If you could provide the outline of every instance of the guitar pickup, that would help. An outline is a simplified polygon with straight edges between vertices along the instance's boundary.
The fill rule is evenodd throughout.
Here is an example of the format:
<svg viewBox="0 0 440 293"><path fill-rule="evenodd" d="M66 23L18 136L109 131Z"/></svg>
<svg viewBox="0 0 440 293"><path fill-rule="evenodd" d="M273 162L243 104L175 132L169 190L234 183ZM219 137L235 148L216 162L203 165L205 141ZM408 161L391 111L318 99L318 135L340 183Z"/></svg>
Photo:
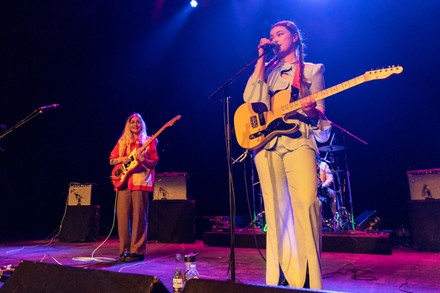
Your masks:
<svg viewBox="0 0 440 293"><path fill-rule="evenodd" d="M250 127L252 128L256 128L260 126L264 126L266 123L264 115L261 113L255 116L251 116L250 119Z"/></svg>
<svg viewBox="0 0 440 293"><path fill-rule="evenodd" d="M258 121L257 116L251 116L250 119L250 124L251 128L257 128L258 126Z"/></svg>

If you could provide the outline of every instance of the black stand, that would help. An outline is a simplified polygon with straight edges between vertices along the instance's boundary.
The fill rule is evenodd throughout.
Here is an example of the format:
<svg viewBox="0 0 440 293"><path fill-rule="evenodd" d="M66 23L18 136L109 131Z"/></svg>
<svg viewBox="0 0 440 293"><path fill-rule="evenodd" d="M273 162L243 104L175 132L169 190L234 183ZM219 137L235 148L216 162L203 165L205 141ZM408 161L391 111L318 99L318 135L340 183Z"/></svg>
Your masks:
<svg viewBox="0 0 440 293"><path fill-rule="evenodd" d="M348 193L350 208L350 222L352 230L355 230L355 226L354 213L352 195L350 177L350 172L348 168L348 162L347 153L345 149L344 150L344 157L346 172L347 183ZM330 122L332 126L334 126L340 130L341 131L351 136L362 143L366 145L368 144L367 142L361 139L335 123L334 122ZM344 139L344 145L346 145L345 142L345 136Z"/></svg>
<svg viewBox="0 0 440 293"><path fill-rule="evenodd" d="M229 85L240 75L248 68L257 62L257 60L264 56L267 53L265 52L247 64L243 67L236 73L230 78L228 79L211 94L207 99L212 99L222 92L222 97L218 100L223 100L225 103L224 113L226 146L228 173L229 195L230 215L230 253L229 266L231 274L231 281L236 282L235 261L235 217L236 213L235 196L233 185L232 167L231 150L231 139L230 108L230 104Z"/></svg>
<svg viewBox="0 0 440 293"><path fill-rule="evenodd" d="M0 139L1 139L13 131L31 120L40 114L42 114L46 109L55 108L59 106L58 104L53 104L55 105L45 106L41 107L35 110L30 114L23 119L15 125L11 127L5 131L0 135Z"/></svg>

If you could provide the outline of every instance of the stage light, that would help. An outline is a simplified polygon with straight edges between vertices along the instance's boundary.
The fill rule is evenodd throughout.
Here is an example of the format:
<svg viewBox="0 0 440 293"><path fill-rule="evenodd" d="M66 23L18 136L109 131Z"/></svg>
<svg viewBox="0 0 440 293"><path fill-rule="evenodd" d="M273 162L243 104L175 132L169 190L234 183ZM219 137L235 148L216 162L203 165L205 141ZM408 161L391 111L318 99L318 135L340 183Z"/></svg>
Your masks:
<svg viewBox="0 0 440 293"><path fill-rule="evenodd" d="M198 3L196 0L191 0L190 2L190 6L194 8L197 7Z"/></svg>

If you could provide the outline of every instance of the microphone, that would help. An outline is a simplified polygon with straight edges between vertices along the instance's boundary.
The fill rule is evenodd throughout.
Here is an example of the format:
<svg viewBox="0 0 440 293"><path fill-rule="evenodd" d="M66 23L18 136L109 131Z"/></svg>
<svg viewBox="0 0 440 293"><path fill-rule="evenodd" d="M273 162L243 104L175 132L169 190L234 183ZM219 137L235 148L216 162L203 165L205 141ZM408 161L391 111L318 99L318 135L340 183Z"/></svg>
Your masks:
<svg viewBox="0 0 440 293"><path fill-rule="evenodd" d="M53 104L51 105L43 106L37 109L41 111L44 110L54 108L56 108L60 106L59 104Z"/></svg>
<svg viewBox="0 0 440 293"><path fill-rule="evenodd" d="M280 46L278 44L272 43L268 43L266 44L261 46L261 48L262 48L266 51L270 50L271 49L276 49Z"/></svg>

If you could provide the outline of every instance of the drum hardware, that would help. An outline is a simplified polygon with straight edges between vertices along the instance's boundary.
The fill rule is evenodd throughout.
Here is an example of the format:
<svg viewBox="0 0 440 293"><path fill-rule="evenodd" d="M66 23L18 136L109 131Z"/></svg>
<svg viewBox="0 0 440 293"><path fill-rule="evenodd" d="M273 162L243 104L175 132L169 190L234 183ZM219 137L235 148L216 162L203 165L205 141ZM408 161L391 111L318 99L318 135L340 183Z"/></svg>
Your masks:
<svg viewBox="0 0 440 293"><path fill-rule="evenodd" d="M334 231L341 231L350 230L352 225L352 222L350 213L344 206L337 210L335 214L333 221L333 227Z"/></svg>
<svg viewBox="0 0 440 293"><path fill-rule="evenodd" d="M324 231L341 231L355 229L352 211L351 191L348 168L346 155L345 151L345 169L338 168L340 166L334 167L336 166L334 154L338 151L345 150L344 145L331 145L319 147L320 152L328 152L323 160L330 161L329 166L334 178L332 184L333 186L335 207L333 211L329 212L328 204L327 200L320 199L322 206L321 217L322 215L322 226ZM351 209L349 211L344 200L344 194L348 194ZM318 187L318 195L320 195L320 191Z"/></svg>
<svg viewBox="0 0 440 293"><path fill-rule="evenodd" d="M248 226L248 228L253 229L251 228L261 229L262 232L266 232L267 230L267 225L265 221L265 211L261 211L263 212L258 213L255 218Z"/></svg>
<svg viewBox="0 0 440 293"><path fill-rule="evenodd" d="M318 148L319 151L324 152L334 152L339 151L344 149L345 147L341 145L329 145L325 146L322 146Z"/></svg>

